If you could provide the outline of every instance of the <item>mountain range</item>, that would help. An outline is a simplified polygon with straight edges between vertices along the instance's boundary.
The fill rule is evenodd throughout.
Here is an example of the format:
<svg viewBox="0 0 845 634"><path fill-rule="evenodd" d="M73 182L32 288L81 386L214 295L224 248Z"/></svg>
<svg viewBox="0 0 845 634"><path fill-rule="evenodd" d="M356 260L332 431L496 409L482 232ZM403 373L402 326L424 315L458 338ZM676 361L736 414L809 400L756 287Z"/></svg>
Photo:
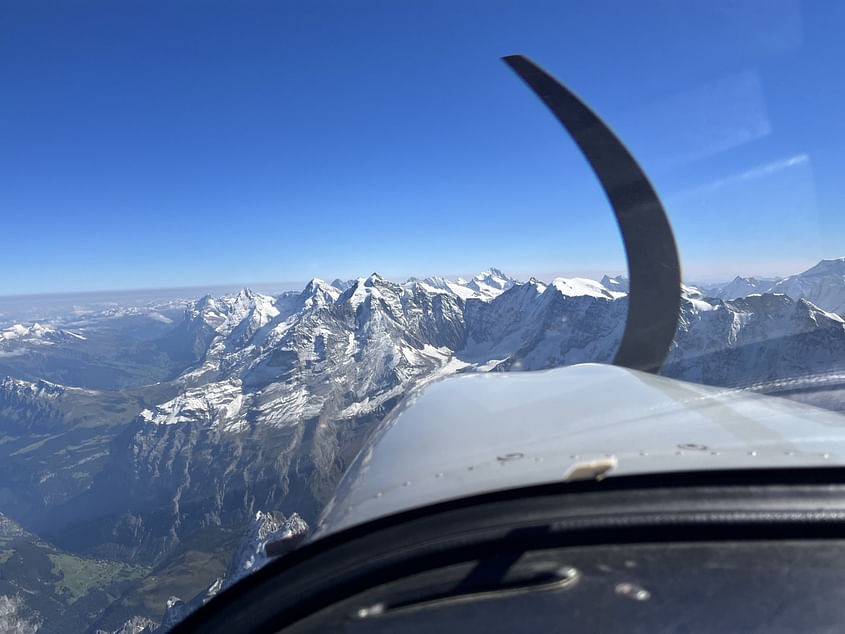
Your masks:
<svg viewBox="0 0 845 634"><path fill-rule="evenodd" d="M172 593L189 598L204 592L236 547L235 538L262 511L297 512L312 522L371 429L413 388L456 373L536 370L583 362L610 362L621 339L627 308L627 280L621 277L592 280L576 278L520 282L495 268L468 280L433 277L395 284L375 274L354 280L310 281L302 291L270 296L245 289L237 293L180 302L124 307L5 327L0 336L0 408L0 511L55 550L91 560L125 563L161 576L155 600L119 601L92 612L91 625L113 632L130 617L161 619L161 593L167 592L175 562L186 560L208 562L191 582ZM845 409L840 392L832 388L819 397L803 387L842 373L845 347L845 259L823 261L803 273L773 282L741 277L721 287L689 286L683 289L679 330L661 374L696 382L777 391L789 379L791 396L836 409ZM138 597L153 589L141 579L134 589Z"/></svg>

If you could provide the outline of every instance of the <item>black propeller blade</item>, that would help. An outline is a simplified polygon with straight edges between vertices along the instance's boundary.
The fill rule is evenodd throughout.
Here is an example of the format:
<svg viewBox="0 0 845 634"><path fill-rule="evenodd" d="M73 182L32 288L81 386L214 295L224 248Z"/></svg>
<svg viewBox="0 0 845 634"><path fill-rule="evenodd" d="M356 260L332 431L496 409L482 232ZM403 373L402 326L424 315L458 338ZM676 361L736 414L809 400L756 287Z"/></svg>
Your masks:
<svg viewBox="0 0 845 634"><path fill-rule="evenodd" d="M657 373L665 359L676 331L680 308L681 278L676 245L668 220L658 196L637 162L608 126L583 102L551 75L524 56L515 55L502 58L541 99L567 130L590 163L610 202L622 235L627 258L630 282L628 313L623 337L613 363L620 366Z"/></svg>

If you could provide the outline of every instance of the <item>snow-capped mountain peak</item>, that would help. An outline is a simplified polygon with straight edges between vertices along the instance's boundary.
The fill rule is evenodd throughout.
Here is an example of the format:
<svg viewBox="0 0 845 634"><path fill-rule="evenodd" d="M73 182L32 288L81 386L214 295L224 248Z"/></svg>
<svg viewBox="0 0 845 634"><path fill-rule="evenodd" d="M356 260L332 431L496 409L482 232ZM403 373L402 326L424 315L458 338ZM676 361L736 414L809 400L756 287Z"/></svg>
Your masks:
<svg viewBox="0 0 845 634"><path fill-rule="evenodd" d="M477 275L471 280L464 285L478 293L483 297L493 297L512 287L516 281L499 270L500 269L492 268Z"/></svg>
<svg viewBox="0 0 845 634"><path fill-rule="evenodd" d="M761 294L770 291L774 283L761 281L754 277L743 277L737 276L729 283L720 289L716 296L722 299L732 299L746 296L750 294Z"/></svg>
<svg viewBox="0 0 845 634"><path fill-rule="evenodd" d="M313 278L305 287L300 295L304 308L311 308L324 305L328 303L334 303L343 292L335 283L330 284L318 278Z"/></svg>
<svg viewBox="0 0 845 634"><path fill-rule="evenodd" d="M219 334L225 336L229 335L234 329L248 318L252 327L257 329L264 325L279 313L275 306L273 297L255 292L248 289L243 289L237 293L222 296L216 299L207 295L193 305L188 307L186 313L189 319L200 320L209 326Z"/></svg>
<svg viewBox="0 0 845 634"><path fill-rule="evenodd" d="M354 284L356 280L342 280L339 278L335 278L331 283L331 285L341 291L341 292L346 290Z"/></svg>
<svg viewBox="0 0 845 634"><path fill-rule="evenodd" d="M561 278L555 278L550 286L557 290L566 297L586 296L599 298L614 299L624 296L624 292L610 290L600 283L586 278Z"/></svg>
<svg viewBox="0 0 845 634"><path fill-rule="evenodd" d="M803 298L809 301L826 311L839 314L845 314L845 257L836 259L823 260L809 269L799 274L790 276L780 281L771 287L771 291L785 294L796 300Z"/></svg>
<svg viewBox="0 0 845 634"><path fill-rule="evenodd" d="M0 346L4 343L19 342L24 342L32 344L40 344L47 345L65 342L69 340L86 340L83 335L66 330L51 328L36 322L28 326L21 324L14 324L7 328L0 330Z"/></svg>
<svg viewBox="0 0 845 634"><path fill-rule="evenodd" d="M495 268L491 268L475 276L468 281L459 276L453 281L440 276L430 276L420 281L416 278L409 278L403 286L407 288L417 284L423 284L430 290L445 292L462 299L480 299L484 301L490 301L517 283L515 279Z"/></svg>
<svg viewBox="0 0 845 634"><path fill-rule="evenodd" d="M831 275L845 277L845 257L839 258L822 260L817 264L800 274L801 276L810 277L824 275L824 276Z"/></svg>
<svg viewBox="0 0 845 634"><path fill-rule="evenodd" d="M497 268L491 266L491 268L475 276L473 279L491 286L496 286L504 290L515 282L515 280Z"/></svg>
<svg viewBox="0 0 845 634"><path fill-rule="evenodd" d="M604 275L600 281L600 284L610 291L627 293L629 290L629 280L623 275L619 275L612 277Z"/></svg>

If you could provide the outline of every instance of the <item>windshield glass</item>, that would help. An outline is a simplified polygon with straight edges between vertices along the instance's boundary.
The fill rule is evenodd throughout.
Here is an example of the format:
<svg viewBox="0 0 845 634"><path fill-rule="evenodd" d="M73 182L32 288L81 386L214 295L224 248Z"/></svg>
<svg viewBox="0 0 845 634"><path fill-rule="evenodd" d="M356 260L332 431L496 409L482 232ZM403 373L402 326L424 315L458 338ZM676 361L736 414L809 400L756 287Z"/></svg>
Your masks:
<svg viewBox="0 0 845 634"><path fill-rule="evenodd" d="M0 293L0 631L133 631L167 627L266 561L266 544L283 553L308 533L363 445L411 391L452 375L523 372L613 361L625 328L629 297L626 253L609 201L584 155L547 109L500 58L523 53L562 81L605 121L635 157L662 201L677 242L683 284L677 330L660 375L723 389L719 394L764 394L825 410L811 414L835 437L845 403L845 166L843 5L799 0L676 3L656 1L635 3L471 2L235 2L7 3L0 17L0 206L3 210ZM599 426L629 404L583 400L572 382L565 398ZM804 463L845 459L820 450ZM639 471L657 467L643 454Z"/></svg>

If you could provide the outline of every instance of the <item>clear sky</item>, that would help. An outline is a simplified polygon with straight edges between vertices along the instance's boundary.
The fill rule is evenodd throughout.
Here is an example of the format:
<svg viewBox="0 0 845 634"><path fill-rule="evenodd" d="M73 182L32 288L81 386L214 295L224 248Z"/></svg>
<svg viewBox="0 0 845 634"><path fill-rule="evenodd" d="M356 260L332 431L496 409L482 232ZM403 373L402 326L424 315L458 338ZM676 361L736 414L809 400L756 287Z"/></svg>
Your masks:
<svg viewBox="0 0 845 634"><path fill-rule="evenodd" d="M578 150L540 103L499 59L504 54L525 53L569 84L614 128L646 169L670 213L687 278L720 279L739 274L794 273L824 257L845 256L845 3L830 1L693 2L434 0L242 1L114 0L6 0L0 17L0 295L352 277L376 271L387 277L472 273L493 265L520 276L624 271L624 254L608 204Z"/></svg>

